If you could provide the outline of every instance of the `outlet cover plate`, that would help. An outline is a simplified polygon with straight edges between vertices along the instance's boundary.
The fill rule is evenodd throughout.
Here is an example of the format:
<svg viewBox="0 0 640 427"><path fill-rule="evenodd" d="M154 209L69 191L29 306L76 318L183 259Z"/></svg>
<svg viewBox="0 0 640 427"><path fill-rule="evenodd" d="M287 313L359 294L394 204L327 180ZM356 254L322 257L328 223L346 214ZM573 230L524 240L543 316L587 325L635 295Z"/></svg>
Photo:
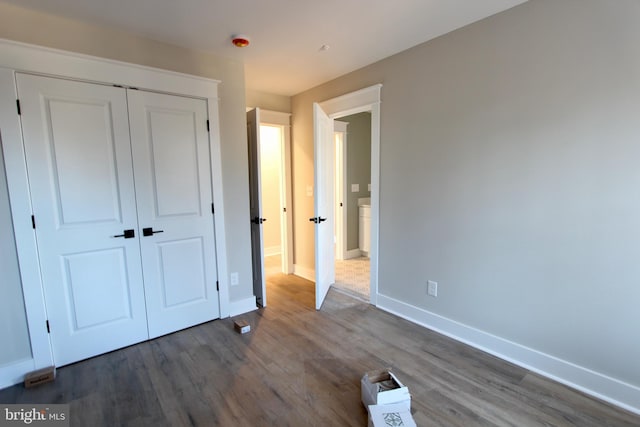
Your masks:
<svg viewBox="0 0 640 427"><path fill-rule="evenodd" d="M438 285L438 283L434 281L429 280L427 283L427 294L433 297L437 297Z"/></svg>

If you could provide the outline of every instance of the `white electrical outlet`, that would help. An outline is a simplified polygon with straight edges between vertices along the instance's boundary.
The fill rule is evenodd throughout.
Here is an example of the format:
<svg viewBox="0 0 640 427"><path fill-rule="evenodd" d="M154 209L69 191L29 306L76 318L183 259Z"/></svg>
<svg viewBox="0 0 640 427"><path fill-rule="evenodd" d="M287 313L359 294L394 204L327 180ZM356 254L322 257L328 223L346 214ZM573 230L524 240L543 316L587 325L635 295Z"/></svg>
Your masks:
<svg viewBox="0 0 640 427"><path fill-rule="evenodd" d="M234 286L238 285L239 283L239 276L237 272L234 272L230 274L231 285Z"/></svg>
<svg viewBox="0 0 640 427"><path fill-rule="evenodd" d="M433 297L437 297L438 285L438 283L434 281L429 280L427 283L427 294Z"/></svg>

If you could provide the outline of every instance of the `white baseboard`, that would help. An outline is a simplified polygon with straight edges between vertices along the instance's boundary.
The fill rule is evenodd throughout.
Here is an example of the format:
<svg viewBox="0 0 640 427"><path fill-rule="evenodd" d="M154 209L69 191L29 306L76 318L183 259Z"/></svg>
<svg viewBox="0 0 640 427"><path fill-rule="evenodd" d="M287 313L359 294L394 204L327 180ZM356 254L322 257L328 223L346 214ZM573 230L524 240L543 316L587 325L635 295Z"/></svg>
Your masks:
<svg viewBox="0 0 640 427"><path fill-rule="evenodd" d="M302 266L295 264L294 265L294 270L293 274L301 277L308 280L315 282L315 270Z"/></svg>
<svg viewBox="0 0 640 427"><path fill-rule="evenodd" d="M256 310L257 308L256 300L255 295L251 297L247 298L237 301L230 301L230 317L232 317L252 311Z"/></svg>
<svg viewBox="0 0 640 427"><path fill-rule="evenodd" d="M345 259L349 259L358 258L362 256L362 251L359 249L354 249L352 250L347 250L345 254Z"/></svg>
<svg viewBox="0 0 640 427"><path fill-rule="evenodd" d="M281 254L281 247L280 245L276 245L278 246L264 247L264 256L268 256L279 255Z"/></svg>
<svg viewBox="0 0 640 427"><path fill-rule="evenodd" d="M417 324L426 327L451 338L469 345L512 363L593 396L640 415L640 388L572 363L507 340L386 296L377 294L377 307Z"/></svg>
<svg viewBox="0 0 640 427"><path fill-rule="evenodd" d="M0 366L0 389L6 388L22 382L24 381L25 374L35 370L35 363L33 359L29 358L6 365Z"/></svg>

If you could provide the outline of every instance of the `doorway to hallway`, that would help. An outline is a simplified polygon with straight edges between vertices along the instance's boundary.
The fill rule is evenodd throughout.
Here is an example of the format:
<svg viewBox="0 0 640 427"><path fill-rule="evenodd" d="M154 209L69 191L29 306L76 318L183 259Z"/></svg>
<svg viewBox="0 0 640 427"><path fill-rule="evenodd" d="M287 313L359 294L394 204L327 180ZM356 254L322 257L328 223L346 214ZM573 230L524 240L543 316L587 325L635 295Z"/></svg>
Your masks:
<svg viewBox="0 0 640 427"><path fill-rule="evenodd" d="M265 279L267 275L278 273L291 274L293 270L291 200L290 120L290 114L256 109L247 112L249 155L250 206L251 212L252 253L254 295L259 306L266 307L266 296Z"/></svg>

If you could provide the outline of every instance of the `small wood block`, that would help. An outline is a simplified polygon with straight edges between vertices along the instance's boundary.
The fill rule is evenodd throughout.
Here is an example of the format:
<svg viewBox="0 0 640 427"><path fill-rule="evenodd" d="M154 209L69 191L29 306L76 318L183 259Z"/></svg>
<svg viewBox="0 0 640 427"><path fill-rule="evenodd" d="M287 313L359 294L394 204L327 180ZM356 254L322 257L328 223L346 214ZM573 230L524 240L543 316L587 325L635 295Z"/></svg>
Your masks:
<svg viewBox="0 0 640 427"><path fill-rule="evenodd" d="M234 328L238 333L242 334L250 332L250 326L248 322L244 320L237 320L235 321L234 322Z"/></svg>
<svg viewBox="0 0 640 427"><path fill-rule="evenodd" d="M54 366L44 368L40 369L27 374L26 374L24 382L25 388L29 388L45 383L51 382L55 380L56 370Z"/></svg>

